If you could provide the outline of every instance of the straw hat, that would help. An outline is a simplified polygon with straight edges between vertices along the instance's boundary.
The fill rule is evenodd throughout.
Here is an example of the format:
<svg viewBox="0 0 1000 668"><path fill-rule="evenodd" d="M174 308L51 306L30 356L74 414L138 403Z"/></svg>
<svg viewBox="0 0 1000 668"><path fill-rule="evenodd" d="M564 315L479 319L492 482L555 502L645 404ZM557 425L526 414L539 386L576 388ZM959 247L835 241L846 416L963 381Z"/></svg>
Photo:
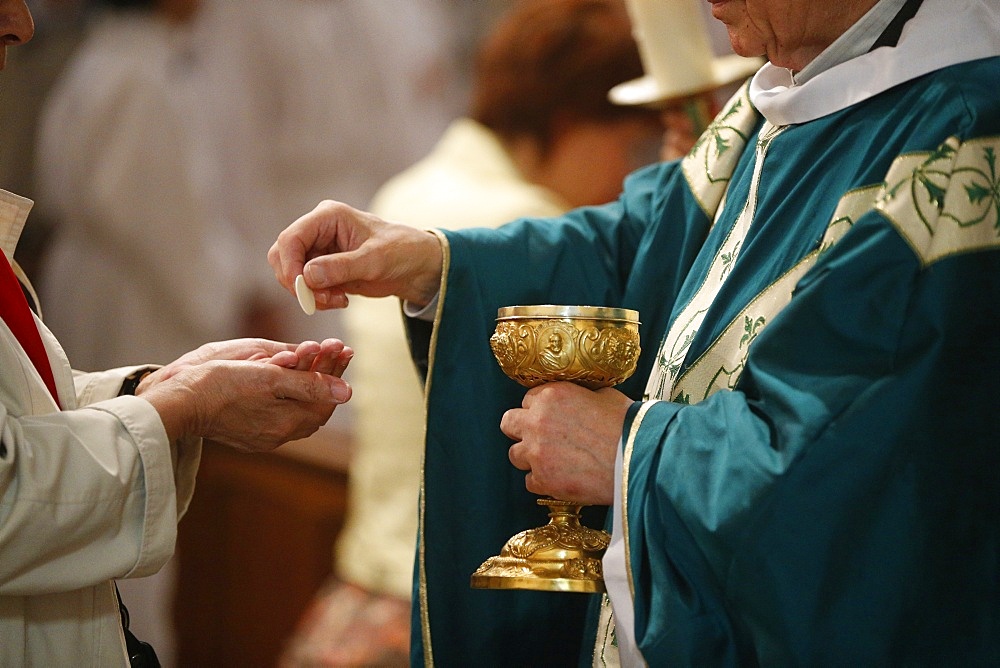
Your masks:
<svg viewBox="0 0 1000 668"><path fill-rule="evenodd" d="M656 105L667 100L703 93L748 78L764 63L760 58L745 58L737 55L715 56L711 47L705 20L701 13L696 0L625 0L633 26L633 32L646 73L643 77L617 85L609 91L609 99L619 105Z"/></svg>

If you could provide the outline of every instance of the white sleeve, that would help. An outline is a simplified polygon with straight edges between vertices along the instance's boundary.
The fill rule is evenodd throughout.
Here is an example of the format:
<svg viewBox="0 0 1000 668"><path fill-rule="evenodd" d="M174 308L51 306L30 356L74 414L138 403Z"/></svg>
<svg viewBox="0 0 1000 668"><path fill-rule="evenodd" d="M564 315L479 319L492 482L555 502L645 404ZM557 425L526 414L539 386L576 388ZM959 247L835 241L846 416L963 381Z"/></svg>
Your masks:
<svg viewBox="0 0 1000 668"><path fill-rule="evenodd" d="M103 401L81 409L17 417L10 414L6 404L0 406L0 549L0 595L30 595L79 589L113 578L151 574L160 568L174 551L177 521L190 500L200 453L200 440L178 444L176 452L170 445L158 415L153 406L141 398L126 396Z"/></svg>
<svg viewBox="0 0 1000 668"><path fill-rule="evenodd" d="M627 575L624 530L623 523L618 519L623 517L622 477L623 473L623 446L619 441L615 464L615 478L614 501L612 511L614 519L612 537L602 562L605 583L614 613L615 635L617 640L621 666L646 666L645 662L635 643L633 601Z"/></svg>

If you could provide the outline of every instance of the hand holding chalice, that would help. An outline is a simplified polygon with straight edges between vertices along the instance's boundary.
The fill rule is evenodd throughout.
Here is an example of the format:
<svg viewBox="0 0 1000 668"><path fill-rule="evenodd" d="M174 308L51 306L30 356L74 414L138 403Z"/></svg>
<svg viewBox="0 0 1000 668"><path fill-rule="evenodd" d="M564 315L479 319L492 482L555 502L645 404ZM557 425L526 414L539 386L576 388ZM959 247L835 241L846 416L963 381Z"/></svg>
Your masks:
<svg viewBox="0 0 1000 668"><path fill-rule="evenodd" d="M639 354L638 312L626 309L585 306L534 305L499 308L496 329L490 340L492 350L503 371L512 379L529 388L546 382L569 381L591 389L614 386L628 378L635 370ZM600 560L610 539L606 532L581 526L579 519L583 504L543 497L538 503L549 507L550 524L518 533L507 542L500 554L487 560L472 576L472 588L525 589L595 593L605 591Z"/></svg>

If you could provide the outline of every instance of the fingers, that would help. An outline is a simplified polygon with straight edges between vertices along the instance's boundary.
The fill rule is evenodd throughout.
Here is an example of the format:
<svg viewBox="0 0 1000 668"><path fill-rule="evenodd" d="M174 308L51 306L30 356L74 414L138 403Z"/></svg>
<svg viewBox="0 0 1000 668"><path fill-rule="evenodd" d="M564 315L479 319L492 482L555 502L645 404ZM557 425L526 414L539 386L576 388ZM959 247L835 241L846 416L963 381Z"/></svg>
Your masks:
<svg viewBox="0 0 1000 668"><path fill-rule="evenodd" d="M421 305L429 303L439 289L443 262L442 241L436 234L404 225L389 224L373 215L337 202L325 201L282 231L268 252L268 260L280 284L293 294L295 277L302 275L307 286L312 290L319 309L343 308L348 305L348 294L359 294L370 297L396 296Z"/></svg>
<svg viewBox="0 0 1000 668"><path fill-rule="evenodd" d="M289 369L308 370L311 365L313 360L320 351L320 344L313 341L308 341L298 344L294 350L281 351L274 355L266 358L256 356L249 358L249 361L254 361L261 360L274 365Z"/></svg>
<svg viewBox="0 0 1000 668"><path fill-rule="evenodd" d="M323 350L323 344L313 341L306 341L299 344L294 351L297 358L295 366L289 367L296 370L305 371L311 370L316 360ZM327 343L328 354L331 343L335 346L337 354L343 348L344 344L338 340L331 339L324 342Z"/></svg>
<svg viewBox="0 0 1000 668"><path fill-rule="evenodd" d="M419 304L427 304L439 290L443 261L442 241L435 234L408 226L388 223L374 216L360 212L353 212L354 217L342 226L348 238L341 242L336 252L318 255L307 261L303 269L303 275L309 288L313 290L318 306L322 308L345 307L348 302L348 294L375 297L395 296Z"/></svg>
<svg viewBox="0 0 1000 668"><path fill-rule="evenodd" d="M141 395L157 409L169 438L176 439L185 436L195 436L213 439L246 450L267 450L287 441L306 436L325 424L337 406L350 400L352 389L343 379L336 376L254 361L213 360L201 364L184 366L171 378L150 385ZM343 344L338 342L329 349L343 354ZM278 353L278 362L286 353Z"/></svg>
<svg viewBox="0 0 1000 668"><path fill-rule="evenodd" d="M267 259L272 268L279 283L293 293L295 277L301 274L309 251L315 247L319 238L323 219L322 212L325 202L322 202L310 212L295 221L279 234L275 242L268 251Z"/></svg>
<svg viewBox="0 0 1000 668"><path fill-rule="evenodd" d="M299 359L295 352L291 351L283 351L273 356L267 360L268 363L285 368L295 368L298 363Z"/></svg>
<svg viewBox="0 0 1000 668"><path fill-rule="evenodd" d="M251 374L239 374L247 380L242 385L247 388L239 397L227 396L227 402L221 406L212 425L209 437L238 449L257 452L271 450L288 441L303 438L311 434L328 421L336 407L350 400L352 389L346 382L335 376L296 369L287 369L271 364L254 365L263 375L253 382ZM239 369L232 368L226 373L239 372ZM226 387L233 386L228 381Z"/></svg>
<svg viewBox="0 0 1000 668"><path fill-rule="evenodd" d="M338 339L330 338L321 342L307 341L298 344L294 350L282 351L264 360L268 363L285 368L303 371L310 371L340 377L346 369L355 352Z"/></svg>
<svg viewBox="0 0 1000 668"><path fill-rule="evenodd" d="M260 360L267 359L283 351L294 351L298 345L259 338L240 338L230 340L218 341L205 344L179 358L171 364L191 366L214 360Z"/></svg>
<svg viewBox="0 0 1000 668"><path fill-rule="evenodd" d="M354 350L348 347L343 347L334 353L322 354L316 357L310 370L338 377L342 377L354 355Z"/></svg>
<svg viewBox="0 0 1000 668"><path fill-rule="evenodd" d="M501 430L509 437L516 441L508 450L508 459L515 468L527 472L526 479L526 490L533 491L531 476L532 468L528 445L521 440L521 430L519 422L526 412L522 409L512 409L505 412L501 420Z"/></svg>
<svg viewBox="0 0 1000 668"><path fill-rule="evenodd" d="M532 465L532 457L530 454L529 446L522 442L513 444L509 449L508 454L509 461L517 469L525 472L525 489L530 492L536 494L549 494L551 490L547 488L545 478L538 475Z"/></svg>
<svg viewBox="0 0 1000 668"><path fill-rule="evenodd" d="M337 309L347 308L349 305L349 298L347 294L343 289L338 288L314 289L314 295L318 310Z"/></svg>
<svg viewBox="0 0 1000 668"><path fill-rule="evenodd" d="M302 272L307 285L313 291L317 307L321 309L347 308L349 300L344 285L357 278L352 274L357 271L357 263L362 261L358 253L342 252L340 253L323 255L309 260L303 268Z"/></svg>
<svg viewBox="0 0 1000 668"><path fill-rule="evenodd" d="M515 441L520 441L522 431L520 427L521 414L525 411L521 409L510 409L504 413L501 418L500 427L501 431L510 438Z"/></svg>
<svg viewBox="0 0 1000 668"><path fill-rule="evenodd" d="M306 284L313 291L318 308L343 308L349 304L348 293L376 297L395 295L398 291L398 283L406 284L410 279L412 259L418 252L404 248L416 237L422 239L425 234L408 227L392 226L372 216L361 217L351 221L366 243L358 243L357 248L342 248L335 252L320 255L308 260L302 271ZM357 241L353 239L349 242L353 245Z"/></svg>
<svg viewBox="0 0 1000 668"><path fill-rule="evenodd" d="M527 472L525 480L526 489L533 493L592 503L607 504L613 496L614 461L625 416L633 401L611 387L594 392L567 382L554 382L541 385L526 392L522 401L522 407L506 411L501 419L501 430L515 442L508 448L508 459L516 469Z"/></svg>
<svg viewBox="0 0 1000 668"><path fill-rule="evenodd" d="M314 354L310 354L307 359L308 364L300 368L306 368L310 371L331 375L341 376L354 352L345 346L343 342L338 339L326 339L318 344Z"/></svg>
<svg viewBox="0 0 1000 668"><path fill-rule="evenodd" d="M523 442L518 442L511 446L508 451L508 458L510 462L515 468L525 471L531 471L531 466L527 454L527 448Z"/></svg>
<svg viewBox="0 0 1000 668"><path fill-rule="evenodd" d="M528 492L542 496L549 495L544 485L538 483L536 476L532 470L528 470L525 476L525 488Z"/></svg>
<svg viewBox="0 0 1000 668"><path fill-rule="evenodd" d="M338 405L348 402L352 395L352 389L348 383L338 376L324 373L316 373L305 370L293 369L286 369L276 380L273 386L273 390L275 398L312 403L330 403Z"/></svg>
<svg viewBox="0 0 1000 668"><path fill-rule="evenodd" d="M307 284L314 289L324 287L316 277L310 278L310 273L304 270L309 259L355 249L367 235L360 212L342 203L326 200L317 205L313 210L299 218L281 232L268 252L268 260L278 281L290 292L294 292L294 280L300 274L305 276Z"/></svg>

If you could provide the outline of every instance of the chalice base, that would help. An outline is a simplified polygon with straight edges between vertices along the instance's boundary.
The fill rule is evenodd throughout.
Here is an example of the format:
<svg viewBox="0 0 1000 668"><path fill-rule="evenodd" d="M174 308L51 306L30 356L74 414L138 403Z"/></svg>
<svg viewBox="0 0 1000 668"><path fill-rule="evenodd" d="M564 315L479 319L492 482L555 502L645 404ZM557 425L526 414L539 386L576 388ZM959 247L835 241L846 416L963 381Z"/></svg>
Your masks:
<svg viewBox="0 0 1000 668"><path fill-rule="evenodd" d="M499 555L487 559L471 577L471 587L475 589L522 589L560 592L601 593L605 591L601 559L610 541L610 537L606 532L585 527L579 523L581 504L545 498L536 502L549 507L550 522L544 526L520 532L507 541Z"/></svg>

